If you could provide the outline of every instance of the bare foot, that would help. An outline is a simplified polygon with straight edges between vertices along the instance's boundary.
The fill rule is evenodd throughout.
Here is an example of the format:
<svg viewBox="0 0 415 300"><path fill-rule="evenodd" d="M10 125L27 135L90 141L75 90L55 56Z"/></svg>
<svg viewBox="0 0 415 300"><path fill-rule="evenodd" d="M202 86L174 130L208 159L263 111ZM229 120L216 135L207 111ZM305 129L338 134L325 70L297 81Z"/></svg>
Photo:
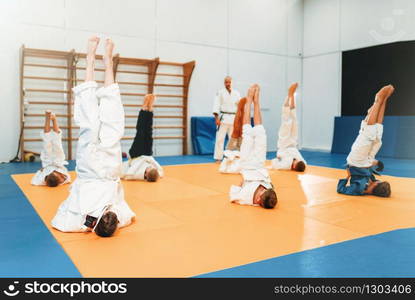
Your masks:
<svg viewBox="0 0 415 300"><path fill-rule="evenodd" d="M255 85L253 85L248 89L247 98L247 102L252 102L254 99L255 94L256 90L256 89Z"/></svg>
<svg viewBox="0 0 415 300"><path fill-rule="evenodd" d="M376 100L374 101L382 101L386 99L390 94L391 93L391 89L393 89L394 88L390 85L388 85L383 87L377 92L376 96Z"/></svg>
<svg viewBox="0 0 415 300"><path fill-rule="evenodd" d="M51 113L50 115L50 119L53 121L57 120L56 119L56 117L55 113Z"/></svg>
<svg viewBox="0 0 415 300"><path fill-rule="evenodd" d="M394 93L395 89L393 85L388 85L389 89L388 98Z"/></svg>
<svg viewBox="0 0 415 300"><path fill-rule="evenodd" d="M105 52L103 58L104 63L106 67L111 67L112 69L113 59L113 53L114 45L113 41L109 38L107 38L106 41L105 48Z"/></svg>
<svg viewBox="0 0 415 300"><path fill-rule="evenodd" d="M259 101L259 96L260 88L258 84L254 84L255 90L255 92L253 100L254 103L258 103Z"/></svg>
<svg viewBox="0 0 415 300"><path fill-rule="evenodd" d="M289 87L288 92L288 96L290 97L294 97L294 93L295 93L298 86L298 83L294 83Z"/></svg>
<svg viewBox="0 0 415 300"><path fill-rule="evenodd" d="M155 99L155 98L154 94L149 94L148 97L148 102L147 104L150 111L153 111L153 106Z"/></svg>
<svg viewBox="0 0 415 300"><path fill-rule="evenodd" d="M52 111L50 110L46 110L45 113L45 115L50 117L52 113Z"/></svg>
<svg viewBox="0 0 415 300"><path fill-rule="evenodd" d="M96 36L93 36L88 39L87 54L90 59L95 59L96 50L100 40L100 38Z"/></svg>

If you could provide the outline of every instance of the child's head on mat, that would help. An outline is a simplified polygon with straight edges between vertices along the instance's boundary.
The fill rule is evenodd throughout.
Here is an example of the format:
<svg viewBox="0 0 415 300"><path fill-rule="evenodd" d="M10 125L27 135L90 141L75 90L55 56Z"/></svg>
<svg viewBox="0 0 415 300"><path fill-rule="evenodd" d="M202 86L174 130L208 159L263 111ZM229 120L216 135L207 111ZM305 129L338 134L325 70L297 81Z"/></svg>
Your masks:
<svg viewBox="0 0 415 300"><path fill-rule="evenodd" d="M117 216L114 212L110 211L106 211L96 225L95 229L94 230L97 235L101 237L109 237L113 235L117 228L119 222Z"/></svg>
<svg viewBox="0 0 415 300"><path fill-rule="evenodd" d="M291 166L291 170L294 170L300 172L304 172L306 167L305 163L303 162L305 161L299 161L301 160L294 159L292 164Z"/></svg>
<svg viewBox="0 0 415 300"><path fill-rule="evenodd" d="M145 172L144 178L149 182L156 182L159 178L159 173L157 169L150 167L148 167Z"/></svg>
<svg viewBox="0 0 415 300"><path fill-rule="evenodd" d="M62 174L56 171L53 171L53 172L46 176L45 178L45 182L47 186L51 187L55 187L61 184L65 181L65 175Z"/></svg>
<svg viewBox="0 0 415 300"><path fill-rule="evenodd" d="M391 193L391 187L389 183L390 182L382 181L370 181L370 182L367 187L365 192L366 194L370 194L381 197L390 197Z"/></svg>
<svg viewBox="0 0 415 300"><path fill-rule="evenodd" d="M259 205L264 208L269 209L274 208L276 205L278 201L277 200L277 196L275 190L271 188L268 189L261 185L260 184L254 193L254 203Z"/></svg>

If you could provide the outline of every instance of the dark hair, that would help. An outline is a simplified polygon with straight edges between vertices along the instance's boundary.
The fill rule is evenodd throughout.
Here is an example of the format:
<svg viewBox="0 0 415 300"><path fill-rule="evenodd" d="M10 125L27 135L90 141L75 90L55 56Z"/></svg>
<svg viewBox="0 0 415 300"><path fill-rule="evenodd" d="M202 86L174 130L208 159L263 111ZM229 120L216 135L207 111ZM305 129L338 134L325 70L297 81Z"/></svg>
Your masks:
<svg viewBox="0 0 415 300"><path fill-rule="evenodd" d="M298 161L294 169L299 172L304 172L306 167L305 163L302 161Z"/></svg>
<svg viewBox="0 0 415 300"><path fill-rule="evenodd" d="M389 183L387 182L379 182L374 188L372 194L373 192L373 195L381 197L390 197L391 193L391 188Z"/></svg>
<svg viewBox="0 0 415 300"><path fill-rule="evenodd" d="M384 163L382 161L378 160L377 164L377 168L376 171L381 172L384 170Z"/></svg>
<svg viewBox="0 0 415 300"><path fill-rule="evenodd" d="M117 215L113 212L111 211L107 211L102 217L97 225L95 229L95 232L98 236L103 237L108 237L112 236L116 229L117 229L118 221Z"/></svg>
<svg viewBox="0 0 415 300"><path fill-rule="evenodd" d="M267 189L261 196L261 206L265 208L270 209L275 207L278 201L276 193L273 189Z"/></svg>
<svg viewBox="0 0 415 300"><path fill-rule="evenodd" d="M59 179L57 175L53 172L51 173L45 177L45 182L47 186L51 187L55 187L59 185Z"/></svg>
<svg viewBox="0 0 415 300"><path fill-rule="evenodd" d="M149 182L155 182L157 181L159 177L159 173L158 173L157 169L151 168L153 169L151 169L147 172L146 179Z"/></svg>

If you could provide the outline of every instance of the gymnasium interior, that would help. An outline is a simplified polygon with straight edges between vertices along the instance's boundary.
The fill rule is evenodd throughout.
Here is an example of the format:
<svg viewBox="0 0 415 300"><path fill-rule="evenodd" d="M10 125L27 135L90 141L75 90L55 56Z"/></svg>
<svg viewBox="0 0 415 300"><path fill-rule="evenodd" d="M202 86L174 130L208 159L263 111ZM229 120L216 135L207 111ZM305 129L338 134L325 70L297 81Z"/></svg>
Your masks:
<svg viewBox="0 0 415 300"><path fill-rule="evenodd" d="M415 277L415 194L412 187L415 181L415 2L404 0L126 0L119 1L99 0L26 0L12 1L0 0L0 64L1 96L0 123L0 277L72 278L119 277L210 277L242 278L247 277ZM114 75L120 87L125 114L125 132L121 142L125 161L135 133L137 116L145 95L151 92L155 95L153 137L153 155L164 169L164 176L156 182L122 181L126 201L136 215L135 221L109 238L101 238L91 232L64 233L52 228L51 221L59 206L69 195L70 184L53 187L31 185L31 178L40 168L41 137L45 110L53 110L61 125L63 145L71 176L75 178L77 138L80 132L73 119L73 87L85 80L87 39L93 35L111 38L115 42ZM298 148L308 164L304 173L270 169L269 173L278 195L278 205L273 209L230 204L229 187L241 181L240 174L221 174L213 156L217 128L212 113L213 101L226 76L232 76L232 85L243 97L254 82L261 87L261 112L267 136L267 167L276 155L282 105L291 83L299 83L296 96L299 131ZM386 165L380 178L391 183L391 197L341 195L336 192L338 180L346 177L346 158L377 91L387 84L393 84L395 91L386 110L382 146L377 156ZM102 49L99 45L95 71L96 81L100 87L104 81Z"/></svg>

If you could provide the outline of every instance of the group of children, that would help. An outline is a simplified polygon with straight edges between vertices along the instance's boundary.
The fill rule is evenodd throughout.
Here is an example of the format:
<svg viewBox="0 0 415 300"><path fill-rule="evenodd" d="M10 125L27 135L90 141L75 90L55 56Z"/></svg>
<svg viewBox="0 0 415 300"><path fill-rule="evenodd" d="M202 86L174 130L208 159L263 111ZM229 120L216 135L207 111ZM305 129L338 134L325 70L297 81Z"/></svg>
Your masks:
<svg viewBox="0 0 415 300"><path fill-rule="evenodd" d="M124 112L118 85L114 82L113 63L113 52L114 44L111 39L106 40L104 57L105 73L104 86L98 89L94 78L95 56L99 41L99 37L93 37L88 40L87 62L85 82L75 87L74 120L80 128L76 157L76 180L71 184L68 198L60 205L52 223L53 227L64 232L81 232L92 231L102 237L112 236L117 228L129 225L135 216L125 200L123 186L120 180L143 180L154 182L163 176L163 169L152 156L153 136L152 138L154 94L146 95L138 117L135 138L129 151L130 159L123 163L120 141L124 133ZM264 208L274 208L277 203L277 195L266 167L267 137L263 126L260 105L260 87L256 83L249 88L246 96L238 102L232 130L232 135L219 170L224 173L241 173L243 180L240 185L232 185L230 189L230 202L238 204L260 206ZM337 192L352 195L372 194L386 197L390 196L390 185L386 182L380 182L373 176L384 169L382 162L375 160L375 156L381 145L383 117L387 100L393 92L393 86L387 86L380 90L361 127L360 132L347 159L347 166L348 177L339 181ZM56 117L51 111L46 111L44 129L41 134L43 141L43 149L41 153L42 167L33 177L32 184L53 187L72 182L66 167L65 155L62 147L61 134ZM306 162L297 149L298 129L295 106L295 94L298 84L294 83L290 88L282 109L282 122L278 136L278 153L271 166L276 169L287 169L302 172L306 169ZM253 105L253 127L251 124L251 110Z"/></svg>

